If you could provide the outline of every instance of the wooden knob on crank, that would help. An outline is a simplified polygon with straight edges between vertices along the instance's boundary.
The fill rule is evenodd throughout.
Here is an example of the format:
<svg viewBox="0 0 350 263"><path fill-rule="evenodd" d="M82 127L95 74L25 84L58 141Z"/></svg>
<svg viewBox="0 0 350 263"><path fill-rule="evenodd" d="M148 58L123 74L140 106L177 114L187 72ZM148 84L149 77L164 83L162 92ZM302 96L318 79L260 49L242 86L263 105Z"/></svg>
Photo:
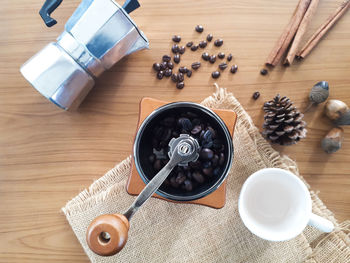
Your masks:
<svg viewBox="0 0 350 263"><path fill-rule="evenodd" d="M120 214L105 214L107 215L102 215L94 219L89 226L87 230L86 240L89 247L93 252L99 255L104 256L110 256L115 254L119 252L123 248L127 241L128 235L129 225L129 221L124 215Z"/></svg>

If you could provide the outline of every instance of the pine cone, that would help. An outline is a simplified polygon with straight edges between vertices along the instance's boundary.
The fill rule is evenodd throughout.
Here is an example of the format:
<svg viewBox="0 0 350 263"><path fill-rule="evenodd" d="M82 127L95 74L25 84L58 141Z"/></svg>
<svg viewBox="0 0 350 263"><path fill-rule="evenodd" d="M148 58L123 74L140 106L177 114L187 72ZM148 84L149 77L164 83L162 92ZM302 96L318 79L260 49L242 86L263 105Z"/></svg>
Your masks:
<svg viewBox="0 0 350 263"><path fill-rule="evenodd" d="M294 107L292 102L285 96L281 98L279 93L274 99L265 103L263 108L266 113L265 113L264 117L265 121L263 126L264 130L263 133L267 139L274 143L282 145L291 145L297 142L301 139L306 137L307 130L306 129L306 122L302 120L304 116L301 112Z"/></svg>

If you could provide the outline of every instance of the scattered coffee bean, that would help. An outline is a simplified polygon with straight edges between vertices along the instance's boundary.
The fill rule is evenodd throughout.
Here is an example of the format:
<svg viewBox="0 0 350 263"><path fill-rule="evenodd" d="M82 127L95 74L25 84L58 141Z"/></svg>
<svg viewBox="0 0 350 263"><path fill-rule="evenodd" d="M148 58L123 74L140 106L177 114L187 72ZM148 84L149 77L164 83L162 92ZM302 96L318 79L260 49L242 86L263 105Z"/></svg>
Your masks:
<svg viewBox="0 0 350 263"><path fill-rule="evenodd" d="M164 75L166 77L170 77L172 74L172 69L169 68L165 70Z"/></svg>
<svg viewBox="0 0 350 263"><path fill-rule="evenodd" d="M178 42L177 43L181 41L181 36L177 35L174 35L172 39L174 42Z"/></svg>
<svg viewBox="0 0 350 263"><path fill-rule="evenodd" d="M191 47L193 45L193 41L191 41L186 44L187 47Z"/></svg>
<svg viewBox="0 0 350 263"><path fill-rule="evenodd" d="M199 62L194 62L195 63L192 63L191 67L193 68L191 69L197 70L201 65L201 63Z"/></svg>
<svg viewBox="0 0 350 263"><path fill-rule="evenodd" d="M228 65L224 62L220 64L219 63L219 67L221 70L225 70L226 69Z"/></svg>
<svg viewBox="0 0 350 263"><path fill-rule="evenodd" d="M208 42L211 42L213 38L213 35L212 34L208 34L206 39L207 39Z"/></svg>
<svg viewBox="0 0 350 263"><path fill-rule="evenodd" d="M185 180L184 182L185 190L189 192L192 191L193 187L192 182L189 180Z"/></svg>
<svg viewBox="0 0 350 263"><path fill-rule="evenodd" d="M171 80L176 83L178 80L178 75L175 73L174 72L171 76Z"/></svg>
<svg viewBox="0 0 350 263"><path fill-rule="evenodd" d="M206 52L205 51L202 55L202 58L206 61L208 61L210 57L210 55Z"/></svg>
<svg viewBox="0 0 350 263"><path fill-rule="evenodd" d="M156 71L160 71L160 66L161 68L160 63L154 63L153 65L153 69Z"/></svg>
<svg viewBox="0 0 350 263"><path fill-rule="evenodd" d="M164 70L163 72L162 70L157 73L157 78L159 79L163 79L164 75Z"/></svg>
<svg viewBox="0 0 350 263"><path fill-rule="evenodd" d="M170 61L168 63L167 61L167 66L169 69L173 69L174 68L174 64Z"/></svg>
<svg viewBox="0 0 350 263"><path fill-rule="evenodd" d="M161 62L160 65L160 70L164 70L163 71L167 68L167 62Z"/></svg>
<svg viewBox="0 0 350 263"><path fill-rule="evenodd" d="M212 78L216 78L215 79L220 77L220 72L219 71L216 71L212 72Z"/></svg>
<svg viewBox="0 0 350 263"><path fill-rule="evenodd" d="M214 41L214 45L218 47L222 46L223 44L223 40L222 39L218 39Z"/></svg>
<svg viewBox="0 0 350 263"><path fill-rule="evenodd" d="M221 52L218 53L218 58L223 59L225 57L225 53Z"/></svg>
<svg viewBox="0 0 350 263"><path fill-rule="evenodd" d="M192 70L188 70L186 74L188 78L189 76L189 79L192 75Z"/></svg>
<svg viewBox="0 0 350 263"><path fill-rule="evenodd" d="M178 78L178 82L183 82L184 81L184 77L183 73L178 73L177 80Z"/></svg>
<svg viewBox="0 0 350 263"><path fill-rule="evenodd" d="M185 52L185 48L186 47L183 46L179 47L179 52L180 54L184 54Z"/></svg>
<svg viewBox="0 0 350 263"><path fill-rule="evenodd" d="M237 72L238 68L238 66L237 65L233 65L230 70L231 73L233 74Z"/></svg>
<svg viewBox="0 0 350 263"><path fill-rule="evenodd" d="M191 47L191 51L196 51L197 50L199 46L197 45L192 45Z"/></svg>
<svg viewBox="0 0 350 263"><path fill-rule="evenodd" d="M207 42L205 41L200 41L199 44L200 49L201 48L205 48L207 46Z"/></svg>
<svg viewBox="0 0 350 263"><path fill-rule="evenodd" d="M268 74L268 70L266 69L262 69L260 72L261 75L267 75Z"/></svg>
<svg viewBox="0 0 350 263"><path fill-rule="evenodd" d="M173 59L176 64L177 62L177 65L180 61L180 56L181 55L177 54L175 55L174 55Z"/></svg>
<svg viewBox="0 0 350 263"><path fill-rule="evenodd" d="M209 59L209 62L213 64L214 62L215 64L216 59L216 55L211 55Z"/></svg>
<svg viewBox="0 0 350 263"><path fill-rule="evenodd" d="M233 57L231 53L229 55L228 53L227 60L227 61L231 61Z"/></svg>
<svg viewBox="0 0 350 263"><path fill-rule="evenodd" d="M198 125L194 126L194 127L191 131L192 134L194 135L200 133L202 129L202 126L201 125Z"/></svg>
<svg viewBox="0 0 350 263"><path fill-rule="evenodd" d="M171 59L172 58L168 55L164 55L162 58L163 61L165 62L169 62Z"/></svg>
<svg viewBox="0 0 350 263"><path fill-rule="evenodd" d="M260 97L260 93L258 92L254 92L252 97L255 101L256 100Z"/></svg>
<svg viewBox="0 0 350 263"><path fill-rule="evenodd" d="M198 24L195 28L196 31L200 33L202 33L204 29L203 26L199 25Z"/></svg>
<svg viewBox="0 0 350 263"><path fill-rule="evenodd" d="M184 73L184 74L187 73L188 70L187 67L180 67L179 70L179 72Z"/></svg>
<svg viewBox="0 0 350 263"><path fill-rule="evenodd" d="M185 85L184 86L184 82L179 82L176 84L176 88L179 89L183 89Z"/></svg>
<svg viewBox="0 0 350 263"><path fill-rule="evenodd" d="M172 47L172 49L171 49L174 54L177 54L179 51L179 46L176 44L175 43Z"/></svg>

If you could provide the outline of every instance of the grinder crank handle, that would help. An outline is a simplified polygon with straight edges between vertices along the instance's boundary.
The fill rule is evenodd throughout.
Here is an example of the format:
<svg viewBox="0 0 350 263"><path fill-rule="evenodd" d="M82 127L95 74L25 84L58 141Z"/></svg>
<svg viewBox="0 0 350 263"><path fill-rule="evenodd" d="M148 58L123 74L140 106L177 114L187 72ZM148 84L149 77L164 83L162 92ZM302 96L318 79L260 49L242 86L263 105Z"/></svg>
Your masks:
<svg viewBox="0 0 350 263"><path fill-rule="evenodd" d="M90 249L97 254L103 256L110 256L115 254L122 250L127 241L129 226L130 226L129 221L139 208L153 195L177 164L185 160L187 158L178 154L174 154L169 161L155 176L146 186L130 207L124 214L108 214L102 215L94 219L88 228L86 237L87 243Z"/></svg>

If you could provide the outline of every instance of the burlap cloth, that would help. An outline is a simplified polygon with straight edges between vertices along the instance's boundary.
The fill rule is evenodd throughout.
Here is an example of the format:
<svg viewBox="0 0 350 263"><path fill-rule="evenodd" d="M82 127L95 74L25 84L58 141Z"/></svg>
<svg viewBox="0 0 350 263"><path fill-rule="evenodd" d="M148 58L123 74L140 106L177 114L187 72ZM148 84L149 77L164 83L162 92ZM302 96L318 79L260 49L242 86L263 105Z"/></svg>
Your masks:
<svg viewBox="0 0 350 263"><path fill-rule="evenodd" d="M213 262L304 262L312 263L319 262L350 262L350 220L338 225L333 215L324 205L315 192L311 191L314 213L323 216L335 223L337 229L333 233L326 235L311 227L307 227L304 232L292 240L284 242L271 242L263 240L249 232L240 219L237 207L237 201L241 187L248 176L260 169L268 167L277 167L289 170L298 175L297 164L287 157L282 156L271 147L263 138L247 113L231 93L227 93L225 89L218 89L213 95L205 99L202 104L208 107L222 109L232 109L237 113L238 118L233 141L234 145L234 160L232 168L227 180L227 199L225 207L221 209L215 209L203 206L190 204L175 204L152 197L137 213L132 219L128 242L120 253L111 257L103 257L95 255L88 247L85 238L87 226L97 216L107 213L124 212L136 197L126 194L126 181L130 172L131 156L124 160L66 204L62 209L73 230L86 253L92 262L161 262L194 262L198 263Z"/></svg>

